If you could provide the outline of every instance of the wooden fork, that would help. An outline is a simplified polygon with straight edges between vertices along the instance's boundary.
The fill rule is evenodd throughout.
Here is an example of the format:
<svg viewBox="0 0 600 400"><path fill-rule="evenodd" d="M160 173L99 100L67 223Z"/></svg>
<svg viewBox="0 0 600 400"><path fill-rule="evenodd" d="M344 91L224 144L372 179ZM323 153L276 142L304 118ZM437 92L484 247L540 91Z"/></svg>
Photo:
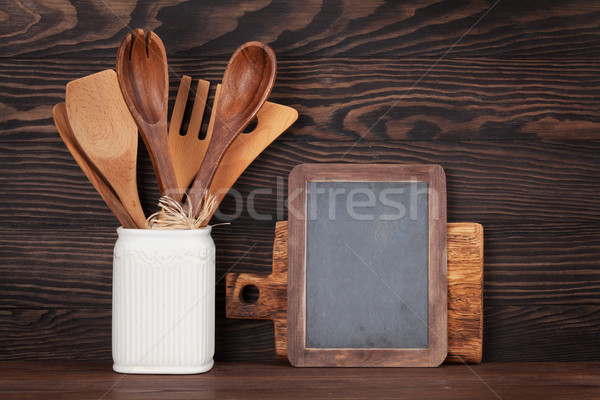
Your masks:
<svg viewBox="0 0 600 400"><path fill-rule="evenodd" d="M180 132L191 83L191 77L187 76L183 76L179 86L178 92L171 118L168 136L168 143L175 171L178 187L183 189L187 189L194 179L200 167L208 146L209 140L200 140L198 138L204 115L210 83L204 80L199 80L195 94L195 98L189 125L185 135L181 135ZM207 139L210 137L207 132Z"/></svg>

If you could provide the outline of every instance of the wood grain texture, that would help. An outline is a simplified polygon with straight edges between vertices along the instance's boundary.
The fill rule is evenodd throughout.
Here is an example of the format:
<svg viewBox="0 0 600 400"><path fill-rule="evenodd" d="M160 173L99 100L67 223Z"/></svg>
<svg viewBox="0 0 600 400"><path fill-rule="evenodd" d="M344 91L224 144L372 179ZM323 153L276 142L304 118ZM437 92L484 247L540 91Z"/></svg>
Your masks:
<svg viewBox="0 0 600 400"><path fill-rule="evenodd" d="M99 228L93 231L83 231L75 229L51 230L35 230L27 234L13 230L2 230L0 234L0 257L3 261L0 269L3 278L0 284L0 309L26 308L58 308L67 304L87 308L110 309L111 303L113 249L117 238L115 228ZM224 315L225 271L246 271L254 269L263 262L267 267L272 254L272 238L272 226L257 226L248 237L241 233L250 231L245 226L227 227L229 226L214 227L212 234L218 244L217 248L217 315ZM22 281L23 265L27 265L27 283ZM28 236L34 239L27 241L23 239Z"/></svg>
<svg viewBox="0 0 600 400"><path fill-rule="evenodd" d="M504 142L473 141L457 142L382 142L362 141L354 146L337 142L284 142L274 141L237 181L233 195L225 198L214 221L226 221L237 215L236 220L252 223L284 219L287 212L283 204L288 174L295 164L310 162L399 163L439 163L447 171L448 209L449 221L478 221L485 226L490 223L557 223L600 222L600 173L600 142L576 141L565 142L555 141L542 142L528 141ZM0 160L4 171L0 178L0 213L4 227L36 226L41 228L74 223L81 227L114 226L114 219L61 142L54 128L54 140L37 143L19 142L0 143ZM152 167L147 156L141 153L138 179L143 208L147 214L157 211L158 193ZM257 188L264 189L255 195L253 219L245 199Z"/></svg>
<svg viewBox="0 0 600 400"><path fill-rule="evenodd" d="M448 354L445 363L480 363L482 358L483 324L483 228L480 224L466 223L450 223L447 228L448 267L447 271L448 287ZM287 362L287 272L288 224L286 220L276 223L273 251L273 270L271 274L228 273L226 277L226 317L232 318L273 320L274 325L275 351L277 360ZM255 285L260 293L257 303L248 304L241 295L245 285Z"/></svg>
<svg viewBox="0 0 600 400"><path fill-rule="evenodd" d="M596 361L600 358L600 350L597 345L600 320L600 306L486 306L484 312L484 329L483 362L532 361L542 361L550 358L555 361L570 361L574 359ZM111 340L110 336L111 316L110 307L102 309L76 306L70 309L60 309L55 307L18 309L3 309L0 313L0 330L3 334L3 345L0 354L3 360L111 360ZM238 361L251 360L271 363L275 358L273 323L269 321L226 319L223 311L226 305L221 301L217 306L216 351L215 356L217 361Z"/></svg>
<svg viewBox="0 0 600 400"><path fill-rule="evenodd" d="M99 309L81 308L68 310L62 309L31 309L0 310L0 330L3 335L3 343L0 356L4 360L111 360L111 309ZM273 361L273 351L267 348L273 343L269 336L270 326L262 327L250 321L217 319L216 361L251 358L257 361ZM243 352L238 350L240 338L249 345Z"/></svg>
<svg viewBox="0 0 600 400"><path fill-rule="evenodd" d="M219 83L229 56L243 41L260 40L271 45L278 57L278 79L269 100L298 109L300 119L255 160L220 206L223 214L233 215L240 203L241 214L231 227L215 228L218 272L270 273L274 221L284 219L287 175L298 162L394 162L442 164L448 175L448 221L478 221L485 227L484 326L484 361L599 360L600 247L600 19L598 2L561 0L519 2L502 0L486 13L495 2L425 0L411 3L388 0L340 1L230 1L152 0L143 2L50 0L30 1L5 0L0 7L0 305L1 359L110 359L109 317L95 318L110 311L111 267L116 221L60 141L51 118L52 105L63 101L66 82L115 66L116 49L131 26L155 31L164 41L169 62L170 109L175 99L179 77L185 74ZM270 361L274 358L272 322L225 319L225 284L217 284L217 359ZM158 192L149 156L138 146L140 195L145 212L155 212ZM245 201L256 187L264 190L255 196L255 209L262 219L253 219ZM33 315L49 315L65 311L54 323L37 323ZM87 384L78 397L84 398L91 389ZM501 387L515 383L505 379Z"/></svg>
<svg viewBox="0 0 600 400"><path fill-rule="evenodd" d="M480 224L472 223L450 223L447 227L447 307L448 355L445 360L446 363L480 363L482 359L483 325L483 287L484 265L484 229Z"/></svg>
<svg viewBox="0 0 600 400"><path fill-rule="evenodd" d="M6 16L1 33L6 36L0 46L0 54L4 56L86 56L107 53L112 54L122 38L129 30L125 25L155 30L170 51L187 55L228 56L251 35L253 39L273 44L276 51L281 56L302 58L349 55L371 57L380 55L436 57L440 57L468 31L465 37L452 49L452 55L463 57L481 56L512 57L597 57L600 51L599 19L600 7L596 2L554 0L543 2L528 2L502 1L492 9L479 26L469 30L494 2L471 0L465 2L428 0L411 3L373 0L350 3L338 1L308 0L289 2L251 0L245 3L212 1L207 2L158 0L124 3L114 0L97 3L81 3L63 0L22 4L15 0L9 0L3 10Z"/></svg>
<svg viewBox="0 0 600 400"><path fill-rule="evenodd" d="M39 399L49 395L59 399L96 400L101 398L112 399L151 400L174 396L178 399L233 398L264 399L346 398L411 399L464 399L469 400L546 398L574 399L592 399L597 397L599 391L600 363L502 363L468 366L456 365L433 369L296 369L283 364L250 362L240 363L216 363L210 374L178 376L161 375L153 376L116 374L112 372L110 362L1 362L0 369L4 378L0 383L0 394L9 399Z"/></svg>
<svg viewBox="0 0 600 400"><path fill-rule="evenodd" d="M273 320L275 350L275 358L281 362L288 362L287 351L287 285L288 245L288 225L287 221L276 222L273 245L272 270L270 274L227 273L226 278L226 318L257 319ZM253 285L259 289L259 297L257 302L249 304L241 295L246 285Z"/></svg>
<svg viewBox="0 0 600 400"><path fill-rule="evenodd" d="M145 32L139 28L125 36L118 49L116 64L116 72L119 85L128 108L139 129L140 134L146 146L154 167L161 195L167 195L179 202L184 192L178 185L168 146L167 125L169 86L168 62L164 46L160 38L152 31Z"/></svg>
<svg viewBox="0 0 600 400"><path fill-rule="evenodd" d="M224 155L215 173L209 192L215 194L219 204L229 190L250 164L276 139L282 134L295 122L298 117L297 111L290 107L266 101L256 115L256 126L251 131L238 136Z"/></svg>
<svg viewBox="0 0 600 400"><path fill-rule="evenodd" d="M30 308L24 309L0 310L0 330L2 334L3 345L0 349L0 358L4 360L35 359L89 360L100 359L111 359L111 309L102 310L81 308L68 310L55 308L48 308L40 309Z"/></svg>
<svg viewBox="0 0 600 400"><path fill-rule="evenodd" d="M109 69L104 71L71 81L66 86L66 109L73 136L86 156L94 167L112 187L130 216L134 219L137 228L144 228L146 217L141 207L137 186L137 178L138 129L123 99L115 71Z"/></svg>
<svg viewBox="0 0 600 400"><path fill-rule="evenodd" d="M58 131L67 148L77 163L108 206L124 228L137 228L136 224L113 189L104 179L89 160L81 149L73 133L68 117L65 103L57 103L53 109L53 118ZM139 196L138 198L138 206L139 204Z"/></svg>
<svg viewBox="0 0 600 400"><path fill-rule="evenodd" d="M597 238L598 227L590 224L520 224L501 224L486 226L486 247L486 260L484 332L484 361L545 360L597 360L600 356L600 349L596 346L600 323L600 298L595 286L599 280L598 270L595 266L600 253L600 242ZM85 329L87 316L104 315L105 332L110 325L112 250L117 235L114 228L98 228L90 230L69 228L40 231L1 230L0 239L0 257L3 261L1 268L0 307L8 313L16 313L14 321L2 313L0 331L8 333L2 357L13 359L93 359L102 353L104 359L110 359L110 341L108 336L96 337ZM217 276L222 278L227 271L266 274L270 272L274 229L270 224L238 225L213 229L217 250ZM273 324L265 321L246 321L226 320L217 331L217 358L221 360L274 360ZM60 335L55 328L44 330L19 314L28 310L52 310L66 307L70 311L64 315L60 326L78 326L71 334L77 337L77 343L70 342L69 352L54 351L44 345L54 335L71 341L69 334ZM225 296L224 279L217 286L217 320L225 319Z"/></svg>
<svg viewBox="0 0 600 400"><path fill-rule="evenodd" d="M398 58L376 58L365 64L364 58L354 57L305 59L285 58L275 49L278 55L278 76L269 101L293 107L299 112L300 118L282 139L287 140L333 139L338 140L445 140L452 141L470 139L495 140L550 139L600 140L600 63L597 58L523 59L504 58L444 59ZM114 66L116 51L114 47L109 55L80 59L48 58L0 59L0 76L11 79L0 79L0 122L5 130L0 140L47 139L53 132L49 124L50 106L64 100L64 86L67 82ZM180 76L187 74L216 83L221 81L227 59L206 58L201 55L188 57L169 56L171 109L175 99ZM211 93L209 104L214 100Z"/></svg>
<svg viewBox="0 0 600 400"><path fill-rule="evenodd" d="M600 270L596 267L600 254L600 241L597 236L599 227L593 224L516 224L485 225L485 304L491 306L552 306L567 305L574 308L589 305L600 306L600 293L597 288L600 280ZM112 250L117 237L116 224L112 222L113 227L99 227L84 229L73 227L57 227L53 229L0 229L0 275L0 308L84 307L110 308L111 294ZM234 224L230 226L214 227L213 234L217 250L217 276L222 277L231 267L231 272L266 274L272 271L273 240L274 228L272 224ZM224 312L225 302L224 280L218 285L217 312Z"/></svg>
<svg viewBox="0 0 600 400"><path fill-rule="evenodd" d="M390 163L438 163L447 171L448 208L449 221L478 221L484 225L499 221L511 222L596 221L599 215L596 211L600 205L600 198L595 194L600 184L598 149L600 142L545 142L519 141L507 143L487 142L370 142L362 141L353 145L320 141L289 144L276 142L262 155L260 164L255 165L257 173L251 176L248 171L248 189L263 186L274 188L269 194L265 194L254 206L257 213L275 215L272 205L277 204L276 180L278 175L284 179L294 165L307 162ZM247 198L250 192L240 184L241 198ZM232 214L235 209L222 207L223 213ZM261 177L272 176L269 181L264 181ZM282 164L288 165L280 170Z"/></svg>
<svg viewBox="0 0 600 400"><path fill-rule="evenodd" d="M200 79L195 90L193 107L189 125L187 131L183 132L181 128L191 82L191 77L183 75L180 85L170 121L168 139L168 144L179 188L188 188L196 175L199 169L206 152L207 144L210 139L212 133L209 128L204 141L199 139L199 135L206 108L210 82Z"/></svg>
<svg viewBox="0 0 600 400"><path fill-rule="evenodd" d="M485 282L486 304L491 305L503 304L517 306L527 302L536 302L541 301L545 304L563 305L572 304L597 304L600 300L600 270L597 265L600 258L600 224L575 224L563 223L555 227L545 224L524 224L490 226L486 228L486 240L485 247L486 271ZM570 249L576 250L579 254L569 257ZM586 276L585 281L579 281L578 276ZM509 283L519 280L519 286ZM517 274L520 278L514 279Z"/></svg>

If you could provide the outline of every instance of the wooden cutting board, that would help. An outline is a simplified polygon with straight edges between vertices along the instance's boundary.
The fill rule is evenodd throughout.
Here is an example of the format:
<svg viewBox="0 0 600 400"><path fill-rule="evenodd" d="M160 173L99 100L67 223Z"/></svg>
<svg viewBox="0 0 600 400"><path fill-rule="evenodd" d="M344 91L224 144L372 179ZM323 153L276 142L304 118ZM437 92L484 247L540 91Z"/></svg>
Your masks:
<svg viewBox="0 0 600 400"><path fill-rule="evenodd" d="M483 227L476 223L448 223L447 228L447 266L448 312L447 316L448 328L448 354L445 363L481 363L482 354L483 300ZM229 273L226 278L226 315L230 318L274 320L276 359L287 363L287 269L288 227L287 220L276 223L273 256L273 269L271 274ZM249 284L259 289L259 299L254 303L245 302L241 293Z"/></svg>

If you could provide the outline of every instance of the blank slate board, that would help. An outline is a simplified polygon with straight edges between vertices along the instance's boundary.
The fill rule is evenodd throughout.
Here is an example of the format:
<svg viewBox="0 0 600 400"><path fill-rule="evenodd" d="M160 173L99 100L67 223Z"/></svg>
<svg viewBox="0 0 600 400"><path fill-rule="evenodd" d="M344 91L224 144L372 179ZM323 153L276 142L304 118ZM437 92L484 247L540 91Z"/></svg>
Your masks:
<svg viewBox="0 0 600 400"><path fill-rule="evenodd" d="M438 366L447 355L446 298L446 212L445 178L441 167L433 165L383 165L307 164L296 167L291 173L289 183L289 203L288 348L289 361L296 366Z"/></svg>

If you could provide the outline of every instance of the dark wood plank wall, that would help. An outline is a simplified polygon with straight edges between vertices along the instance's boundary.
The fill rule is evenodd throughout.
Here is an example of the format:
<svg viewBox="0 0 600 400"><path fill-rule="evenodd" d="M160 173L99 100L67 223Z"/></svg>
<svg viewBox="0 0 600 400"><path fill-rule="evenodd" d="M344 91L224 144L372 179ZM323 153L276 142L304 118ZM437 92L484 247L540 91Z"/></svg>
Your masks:
<svg viewBox="0 0 600 400"><path fill-rule="evenodd" d="M441 164L447 171L449 221L479 222L485 226L485 288L484 361L600 360L600 3L593 1L375 1L179 1L34 1L4 0L0 6L0 359L110 359L112 250L117 223L62 144L51 120L51 106L63 100L66 82L114 66L117 46L131 26L155 30L166 44L171 68L171 99L173 103L178 76L184 73L218 83L229 56L240 43L253 39L269 42L279 57L279 74L271 100L298 108L300 120L257 159L233 188L245 199L255 187L270 190L257 196L256 211L267 216L257 221L245 207L231 227L214 228L219 278L227 271L269 272L274 220L286 218L281 199L289 171L300 162L416 162ZM227 320L224 315L224 281L217 284L217 360L273 360L273 327L268 322ZM140 180L145 207L152 211L158 195L147 154L141 149ZM222 213L235 214L237 204L233 195L223 203Z"/></svg>

